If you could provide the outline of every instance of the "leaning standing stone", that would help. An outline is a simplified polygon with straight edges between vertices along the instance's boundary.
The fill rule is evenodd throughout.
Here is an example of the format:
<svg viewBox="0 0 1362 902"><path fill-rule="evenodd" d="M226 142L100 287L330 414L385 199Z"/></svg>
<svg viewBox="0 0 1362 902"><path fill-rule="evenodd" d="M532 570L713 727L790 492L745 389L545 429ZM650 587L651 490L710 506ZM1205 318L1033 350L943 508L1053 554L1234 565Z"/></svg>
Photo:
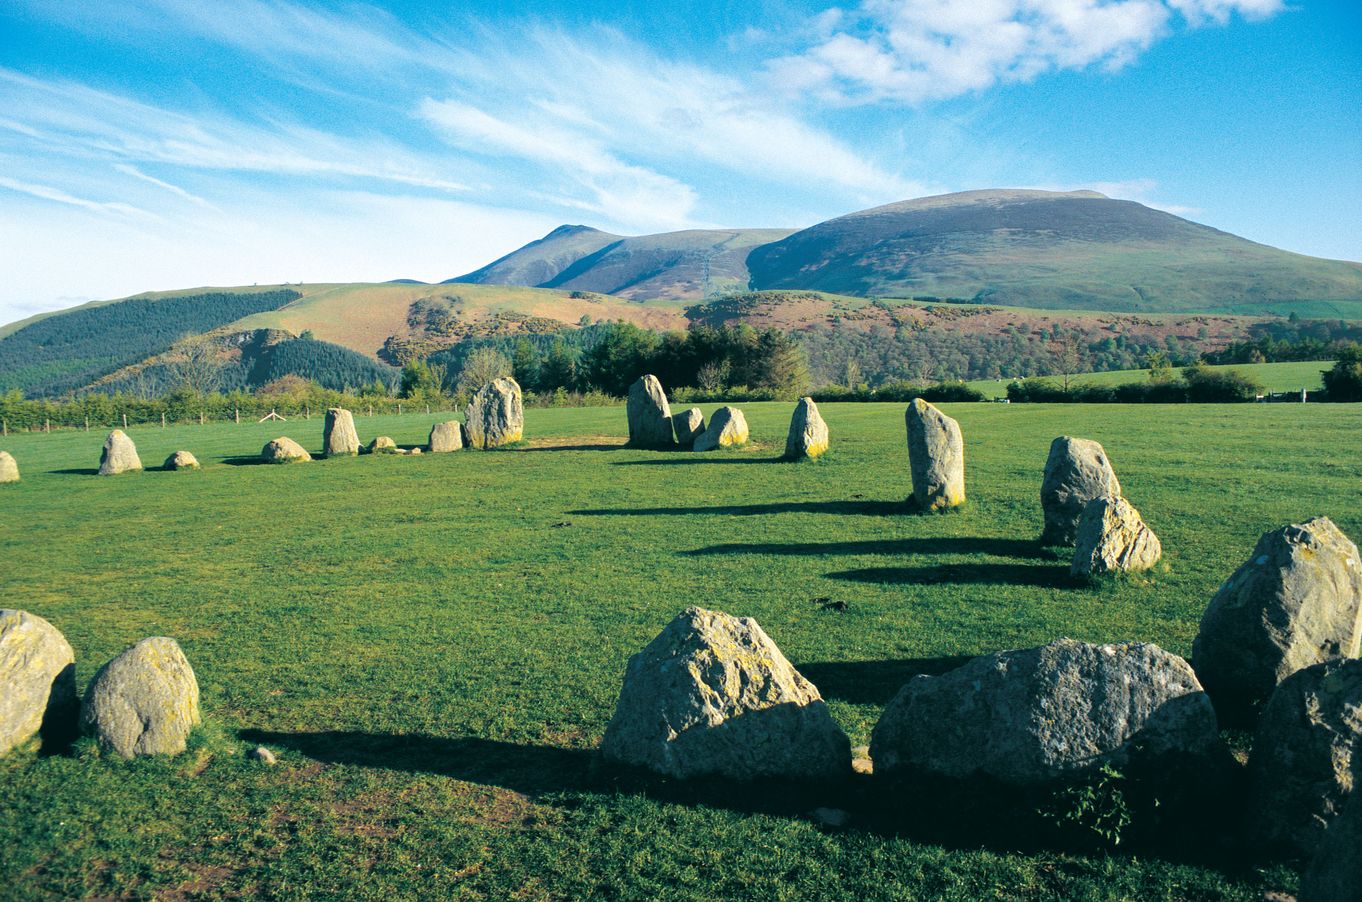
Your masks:
<svg viewBox="0 0 1362 902"><path fill-rule="evenodd" d="M704 417L699 407L693 407L688 410L672 416L672 422L676 443L683 448L692 448L694 443L705 430Z"/></svg>
<svg viewBox="0 0 1362 902"><path fill-rule="evenodd" d="M86 692L81 709L81 721L84 731L96 737L100 744L125 758L154 754L174 755L184 751L189 733L200 721L198 686L192 668L174 639L154 637L140 641L105 665L95 676Z"/></svg>
<svg viewBox="0 0 1362 902"><path fill-rule="evenodd" d="M660 382L654 375L648 374L639 378L629 389L626 409L630 446L644 448L670 448L673 444L673 434L670 407Z"/></svg>
<svg viewBox="0 0 1362 902"><path fill-rule="evenodd" d="M326 411L324 426L324 455L328 457L358 454L361 447L351 411L341 408L331 408Z"/></svg>
<svg viewBox="0 0 1362 902"><path fill-rule="evenodd" d="M850 740L836 724L816 688L800 675L754 620L691 607L676 618L640 652L630 658L615 713L606 730L602 750L607 758L679 778L719 775L734 779L770 777L803 778L834 778L850 773Z"/></svg>
<svg viewBox="0 0 1362 902"><path fill-rule="evenodd" d="M921 510L942 510L962 505L965 500L964 458L963 439L958 423L927 402L915 398L907 408L905 416L914 501Z"/></svg>
<svg viewBox="0 0 1362 902"><path fill-rule="evenodd" d="M520 441L523 436L523 405L521 388L513 378L502 377L477 390L466 409L465 416L465 431L469 446L481 449L488 449Z"/></svg>
<svg viewBox="0 0 1362 902"><path fill-rule="evenodd" d="M42 731L60 734L68 733L75 724L77 705L75 681L74 653L62 634L45 619L21 610L0 610L0 757L16 747L25 745Z"/></svg>
<svg viewBox="0 0 1362 902"><path fill-rule="evenodd" d="M0 451L0 484L14 482L18 482L20 478L17 462L13 456L8 452Z"/></svg>
<svg viewBox="0 0 1362 902"><path fill-rule="evenodd" d="M122 430L114 429L109 433L103 447L98 475L115 475L125 472L142 470L142 465L134 443Z"/></svg>
<svg viewBox="0 0 1362 902"><path fill-rule="evenodd" d="M262 450L262 459L267 463L282 464L311 461L313 457L300 445L288 437L279 437L266 444Z"/></svg>
<svg viewBox="0 0 1362 902"><path fill-rule="evenodd" d="M448 421L433 425L428 440L428 448L431 453L446 453L461 450L463 445L461 424L457 421Z"/></svg>
<svg viewBox="0 0 1362 902"><path fill-rule="evenodd" d="M1308 858L1355 788L1362 759L1362 660L1334 660L1312 666L1287 677L1277 688L1263 712L1254 741L1249 764L1253 788L1256 834L1266 845Z"/></svg>
<svg viewBox="0 0 1362 902"><path fill-rule="evenodd" d="M163 465L163 470L178 470L199 469L200 465L196 458L191 452L184 450L180 450L171 454L165 461Z"/></svg>
<svg viewBox="0 0 1362 902"><path fill-rule="evenodd" d="M829 435L827 426L820 414L817 405L811 397L804 397L798 403L793 414L787 438L785 457L792 460L818 457L828 449Z"/></svg>
<svg viewBox="0 0 1362 902"><path fill-rule="evenodd" d="M919 675L910 680L889 704L873 731L870 750L876 776L905 772L960 779L983 776L1021 787L1079 775L1110 761L1119 768L1132 761L1161 770L1196 771L1200 764L1214 760L1222 749L1214 710L1188 663L1152 644L1094 645L1063 638L1043 647L986 654L940 676Z"/></svg>
<svg viewBox="0 0 1362 902"><path fill-rule="evenodd" d="M1224 718L1242 720L1271 695L1278 683L1297 670L1331 659L1357 657L1362 639L1362 565L1357 547L1327 518L1321 517L1263 534L1250 557L1221 586L1204 613L1193 647L1193 666Z"/></svg>
<svg viewBox="0 0 1362 902"><path fill-rule="evenodd" d="M706 430L693 443L693 450L699 452L709 451L722 447L738 446L746 443L750 433L743 414L738 408L725 406L714 413Z"/></svg>
<svg viewBox="0 0 1362 902"><path fill-rule="evenodd" d="M1161 543L1155 534L1143 521L1138 511L1126 499L1106 497L1093 500L1086 507L1077 532L1075 552L1070 570L1074 576L1140 571L1152 568L1161 559Z"/></svg>
<svg viewBox="0 0 1362 902"><path fill-rule="evenodd" d="M1047 545L1073 545L1083 512L1090 501L1103 497L1121 497L1121 487L1102 446L1095 441L1061 435L1052 442L1045 468L1041 491L1041 499L1045 524L1040 542Z"/></svg>

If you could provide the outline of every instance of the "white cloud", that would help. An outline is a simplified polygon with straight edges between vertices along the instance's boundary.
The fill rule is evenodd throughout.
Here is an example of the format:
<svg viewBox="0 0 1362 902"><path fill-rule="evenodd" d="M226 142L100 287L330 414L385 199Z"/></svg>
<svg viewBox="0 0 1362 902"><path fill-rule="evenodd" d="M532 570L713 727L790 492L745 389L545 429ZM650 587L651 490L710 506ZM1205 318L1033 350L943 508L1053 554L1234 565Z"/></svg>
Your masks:
<svg viewBox="0 0 1362 902"><path fill-rule="evenodd" d="M166 190L183 199L200 206L212 208L212 204L206 200L178 186L146 174L135 166L128 164L115 164L113 168L118 171Z"/></svg>
<svg viewBox="0 0 1362 902"><path fill-rule="evenodd" d="M79 208L98 213L112 213L132 217L151 219L156 217L146 211L132 205L121 202L102 202L74 196L62 190L45 185L16 180L8 177L0 176L0 188L25 194L33 197Z"/></svg>

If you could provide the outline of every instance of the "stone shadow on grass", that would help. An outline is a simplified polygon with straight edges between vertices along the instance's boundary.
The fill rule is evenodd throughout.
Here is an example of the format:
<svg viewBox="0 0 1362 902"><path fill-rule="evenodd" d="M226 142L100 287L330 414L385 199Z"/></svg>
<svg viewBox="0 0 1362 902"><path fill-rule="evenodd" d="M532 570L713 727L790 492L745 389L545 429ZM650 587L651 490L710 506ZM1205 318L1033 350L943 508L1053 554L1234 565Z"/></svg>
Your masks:
<svg viewBox="0 0 1362 902"><path fill-rule="evenodd" d="M819 662L799 664L796 669L817 687L824 699L838 699L854 704L887 705L904 685L915 676L922 674L936 676L956 668L973 659L972 655L955 655L935 658L921 658L875 661Z"/></svg>
<svg viewBox="0 0 1362 902"><path fill-rule="evenodd" d="M1067 566L1049 566L981 563L977 564L948 564L935 566L862 568L825 574L825 578L863 583L928 585L951 584L1012 585L1051 588L1091 588L1091 580L1072 576Z"/></svg>
<svg viewBox="0 0 1362 902"><path fill-rule="evenodd" d="M927 555L978 554L1021 559L1058 560L1053 551L1031 540L979 537L924 537L848 542L814 543L732 543L709 546L680 553L686 556L757 554L803 556L834 555Z"/></svg>
<svg viewBox="0 0 1362 902"><path fill-rule="evenodd" d="M100 469L96 468L67 468L50 471L50 472L57 475L98 475Z"/></svg>
<svg viewBox="0 0 1362 902"><path fill-rule="evenodd" d="M266 462L259 454L251 456L239 456L222 458L221 463L231 466L243 466L266 465Z"/></svg>
<svg viewBox="0 0 1362 902"><path fill-rule="evenodd" d="M613 466L635 466L717 464L788 464L798 462L794 459L782 457L762 457L729 455L723 454L711 455L706 452L686 452L685 456L646 460L614 461Z"/></svg>
<svg viewBox="0 0 1362 902"><path fill-rule="evenodd" d="M537 452L596 451L614 451L637 450L626 444L586 444L529 446L512 449L517 451L526 453Z"/></svg>
<svg viewBox="0 0 1362 902"><path fill-rule="evenodd" d="M681 515L722 515L755 516L785 513L816 513L875 516L888 516L910 512L906 501L838 500L834 501L785 502L759 504L680 507L581 509L566 512L571 515L594 516L658 516Z"/></svg>

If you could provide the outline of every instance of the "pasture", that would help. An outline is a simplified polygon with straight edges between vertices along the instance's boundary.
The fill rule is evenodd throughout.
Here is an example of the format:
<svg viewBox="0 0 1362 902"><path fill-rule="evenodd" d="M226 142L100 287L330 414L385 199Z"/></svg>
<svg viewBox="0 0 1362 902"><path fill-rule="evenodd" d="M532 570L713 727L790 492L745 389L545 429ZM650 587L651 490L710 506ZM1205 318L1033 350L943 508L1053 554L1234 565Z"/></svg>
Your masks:
<svg viewBox="0 0 1362 902"><path fill-rule="evenodd" d="M1294 361L1269 363L1216 365L1208 368L1214 371L1237 371L1258 380L1268 392L1297 392L1303 389L1313 392L1323 388L1322 372L1332 367L1333 361ZM1083 373L1071 377L1070 385L1117 385L1134 382L1146 382L1150 376L1147 369ZM1006 397L1007 379L969 381L967 385L984 393L986 397ZM1049 381L1059 384L1062 377L1052 376Z"/></svg>
<svg viewBox="0 0 1362 902"><path fill-rule="evenodd" d="M807 816L804 799L694 790L671 782L620 780L593 754L611 714L627 658L691 603L756 618L794 664L818 686L857 747L903 681L983 652L1041 644L1063 635L1091 642L1146 640L1187 656L1203 608L1267 529L1326 513L1355 540L1362 537L1361 407L1353 405L942 405L965 431L968 505L956 514L912 515L902 404L823 404L832 450L818 462L778 463L792 404L743 404L755 442L746 449L705 455L627 450L624 408L527 410L525 446L496 452L350 458L274 467L253 464L262 444L282 433L318 450L323 421L130 429L147 467L181 447L196 453L204 470L93 477L104 432L12 435L0 445L17 457L24 481L0 488L0 586L5 603L47 617L74 646L81 688L100 664L145 635L176 637L197 672L206 722L183 757L126 762L97 754L85 740L61 754L8 756L0 767L0 899L256 896L263 898L638 898L1261 899L1265 890L1294 891L1294 872L1211 853L1101 855L941 838L915 820L824 828ZM1163 540L1166 566L1137 578L1076 585L1065 561L1033 544L1042 524L1037 492L1050 439L1065 433L1103 442L1129 499ZM356 419L362 441L387 433L401 445L422 445L436 414ZM273 769L245 757L258 742L280 754ZM859 775L846 799L868 794Z"/></svg>

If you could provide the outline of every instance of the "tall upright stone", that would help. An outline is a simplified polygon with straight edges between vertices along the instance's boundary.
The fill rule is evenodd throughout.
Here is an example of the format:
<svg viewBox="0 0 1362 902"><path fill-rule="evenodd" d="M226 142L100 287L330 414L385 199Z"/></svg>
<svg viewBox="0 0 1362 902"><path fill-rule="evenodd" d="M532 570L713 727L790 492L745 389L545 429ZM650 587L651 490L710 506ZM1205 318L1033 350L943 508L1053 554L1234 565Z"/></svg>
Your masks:
<svg viewBox="0 0 1362 902"><path fill-rule="evenodd" d="M749 430L744 416L740 409L726 405L714 413L705 432L694 440L692 447L695 452L704 452L723 447L735 447L745 444L749 437Z"/></svg>
<svg viewBox="0 0 1362 902"><path fill-rule="evenodd" d="M331 408L326 411L324 425L323 448L325 457L357 455L360 449L360 443L351 411L343 408Z"/></svg>
<svg viewBox="0 0 1362 902"><path fill-rule="evenodd" d="M461 450L463 446L462 427L458 421L452 420L433 425L429 435L428 448L431 453L447 453Z"/></svg>
<svg viewBox="0 0 1362 902"><path fill-rule="evenodd" d="M124 758L155 754L174 755L184 751L190 731L200 723L199 690L194 672L175 639L152 637L140 641L106 664L93 678L82 701L81 724L84 731Z"/></svg>
<svg viewBox="0 0 1362 902"><path fill-rule="evenodd" d="M1221 715L1231 721L1248 719L1256 708L1268 699L1281 681L1298 670L1327 660L1357 657L1362 640L1362 564L1357 546L1325 516L1268 532L1261 537L1249 559L1222 584L1205 611L1193 647L1192 663Z"/></svg>
<svg viewBox="0 0 1362 902"><path fill-rule="evenodd" d="M817 405L811 397L803 397L798 403L792 416L786 444L785 457L791 460L820 457L827 450L829 443L829 434L827 425L821 416Z"/></svg>
<svg viewBox="0 0 1362 902"><path fill-rule="evenodd" d="M914 501L921 510L942 510L962 505L965 499L964 451L962 434L958 423L922 399L914 399L907 408L905 418Z"/></svg>
<svg viewBox="0 0 1362 902"><path fill-rule="evenodd" d="M694 407L672 416L672 422L676 443L680 446L688 449L693 448L694 442L705 432L705 424L703 414L700 408Z"/></svg>
<svg viewBox="0 0 1362 902"><path fill-rule="evenodd" d="M74 653L64 636L45 619L21 610L0 610L0 757L17 747L25 746L42 732L50 736L62 737L73 731L78 707L75 682Z"/></svg>
<svg viewBox="0 0 1362 902"><path fill-rule="evenodd" d="M8 452L0 451L0 484L6 483L17 482L20 480L20 474L17 462L13 456Z"/></svg>
<svg viewBox="0 0 1362 902"><path fill-rule="evenodd" d="M670 407L660 382L655 375L647 374L635 381L629 389L626 408L629 436L629 445L633 447L661 449L673 447L673 432Z"/></svg>
<svg viewBox="0 0 1362 902"><path fill-rule="evenodd" d="M102 449L99 471L99 475L114 475L142 469L142 465L133 441L122 430L114 429L108 435Z"/></svg>
<svg viewBox="0 0 1362 902"><path fill-rule="evenodd" d="M1052 442L1045 467L1041 491L1041 500L1045 523L1041 541L1048 545L1074 545L1082 515L1089 502L1102 497L1121 497L1121 487L1101 444L1095 441L1061 435Z"/></svg>
<svg viewBox="0 0 1362 902"><path fill-rule="evenodd" d="M517 442L523 438L524 414L521 388L512 377L501 377L478 390L473 396L465 411L465 431L469 446L480 449L488 449Z"/></svg>

